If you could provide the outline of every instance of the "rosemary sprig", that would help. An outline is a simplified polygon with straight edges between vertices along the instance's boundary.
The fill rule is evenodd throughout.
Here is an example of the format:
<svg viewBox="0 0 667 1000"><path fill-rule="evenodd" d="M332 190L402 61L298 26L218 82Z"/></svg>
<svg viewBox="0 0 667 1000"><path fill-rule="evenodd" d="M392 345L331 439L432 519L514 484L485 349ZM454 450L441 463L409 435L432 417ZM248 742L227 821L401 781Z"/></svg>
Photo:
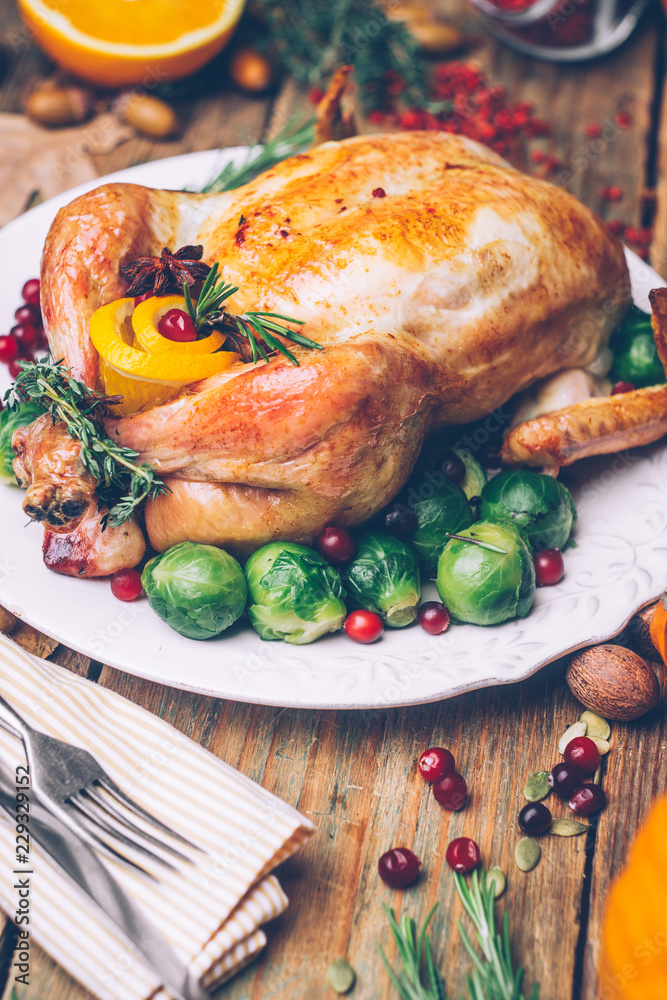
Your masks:
<svg viewBox="0 0 667 1000"><path fill-rule="evenodd" d="M168 488L158 477L155 469L147 463L137 464L138 452L115 443L105 433L101 418L106 404L117 401L117 397L107 397L90 389L83 383L72 376L70 370L60 361L53 363L47 357L35 362L25 362L13 385L4 396L8 409L16 410L28 400L33 401L43 412L51 415L52 421L64 423L70 436L81 443L81 459L86 469L98 482L96 493L101 506L109 508L102 521L102 530L108 525L117 526L131 518L140 504L147 498L155 498L167 492Z"/></svg>
<svg viewBox="0 0 667 1000"><path fill-rule="evenodd" d="M483 541L477 537L465 536L453 533L446 533L446 537L467 543L475 545L500 554L508 554L507 550L488 542Z"/></svg>
<svg viewBox="0 0 667 1000"><path fill-rule="evenodd" d="M243 163L238 166L230 163L201 190L205 193L226 191L235 189L248 183L283 160L313 145L315 138L315 118L297 123L291 122L263 146L252 149Z"/></svg>
<svg viewBox="0 0 667 1000"><path fill-rule="evenodd" d="M459 928L464 945L474 964L472 975L468 979L468 990L471 1000L526 1000L522 990L523 968L514 969L510 950L509 917L505 911L502 934L497 931L495 921L493 888L486 885L486 873L483 867L480 872L473 872L469 886L461 874L454 874L457 891L465 909L472 921L483 957L474 948L460 921ZM539 987L535 984L527 1000L539 1000Z"/></svg>
<svg viewBox="0 0 667 1000"><path fill-rule="evenodd" d="M477 939L482 955L477 952L460 921L458 925L464 945L474 964L474 969L467 981L469 1000L527 1000L521 988L523 976L523 968L514 969L510 950L508 913L504 918L502 934L496 928L493 888L486 885L486 873L484 868L474 872L469 886L463 876L455 874L455 886L465 909L473 923ZM419 934L413 919L404 915L399 924L392 910L384 906L397 947L403 968L397 972L392 969L381 946L379 950L392 982L402 1000L447 1000L443 978L434 963L427 929L437 905L436 903L429 912ZM536 983L527 999L539 1000L539 991ZM422 963L429 983L423 984Z"/></svg>
<svg viewBox="0 0 667 1000"><path fill-rule="evenodd" d="M228 298L238 291L238 287L224 281L219 275L219 265L215 261L204 282L198 300L194 303L187 285L183 284L183 292L188 312L195 325L198 335L207 327L220 326L234 342L246 339L252 351L253 362L257 362L258 356L268 362L267 347L269 351L277 350L289 359L295 366L300 366L297 359L275 334L307 348L321 350L321 345L286 327L284 323L296 323L302 325L304 321L272 312L252 311L237 315L227 312L224 304Z"/></svg>

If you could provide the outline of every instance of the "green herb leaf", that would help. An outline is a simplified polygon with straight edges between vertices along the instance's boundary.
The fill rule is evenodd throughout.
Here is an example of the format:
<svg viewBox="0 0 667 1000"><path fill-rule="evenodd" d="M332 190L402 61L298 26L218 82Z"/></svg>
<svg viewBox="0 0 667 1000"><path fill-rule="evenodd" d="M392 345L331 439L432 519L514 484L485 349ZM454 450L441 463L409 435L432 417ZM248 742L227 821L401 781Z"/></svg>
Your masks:
<svg viewBox="0 0 667 1000"><path fill-rule="evenodd" d="M311 146L315 139L315 119L310 119L299 123L291 123L274 138L262 146L251 151L245 161L238 167L230 163L202 189L204 193L233 190L248 183L264 172L283 160Z"/></svg>

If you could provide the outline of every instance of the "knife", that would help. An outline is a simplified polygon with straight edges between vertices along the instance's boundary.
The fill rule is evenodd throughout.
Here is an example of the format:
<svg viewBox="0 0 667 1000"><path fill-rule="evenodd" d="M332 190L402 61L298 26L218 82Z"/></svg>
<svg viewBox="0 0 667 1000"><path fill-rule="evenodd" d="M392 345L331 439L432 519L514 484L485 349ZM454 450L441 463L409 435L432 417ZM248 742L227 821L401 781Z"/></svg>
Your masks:
<svg viewBox="0 0 667 1000"><path fill-rule="evenodd" d="M41 848L57 865L121 931L128 947L134 954L138 953L175 1000L210 1000L210 995L182 962L165 939L133 901L90 847L55 816L31 793L29 802L30 832ZM0 773L0 808L15 821L16 799L14 787Z"/></svg>

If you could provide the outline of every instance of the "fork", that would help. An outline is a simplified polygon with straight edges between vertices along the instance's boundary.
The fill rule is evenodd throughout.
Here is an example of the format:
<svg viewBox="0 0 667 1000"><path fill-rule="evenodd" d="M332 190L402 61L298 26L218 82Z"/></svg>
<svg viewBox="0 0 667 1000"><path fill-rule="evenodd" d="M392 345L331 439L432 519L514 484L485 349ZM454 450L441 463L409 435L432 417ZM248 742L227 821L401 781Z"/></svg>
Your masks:
<svg viewBox="0 0 667 1000"><path fill-rule="evenodd" d="M44 803L71 829L94 847L153 878L150 873L102 839L103 833L173 870L175 866L137 840L138 838L184 861L191 860L172 845L137 826L118 808L118 804L159 831L191 849L204 853L202 849L171 829L140 806L117 785L89 752L35 730L0 694L0 727L22 739L30 772L31 786Z"/></svg>

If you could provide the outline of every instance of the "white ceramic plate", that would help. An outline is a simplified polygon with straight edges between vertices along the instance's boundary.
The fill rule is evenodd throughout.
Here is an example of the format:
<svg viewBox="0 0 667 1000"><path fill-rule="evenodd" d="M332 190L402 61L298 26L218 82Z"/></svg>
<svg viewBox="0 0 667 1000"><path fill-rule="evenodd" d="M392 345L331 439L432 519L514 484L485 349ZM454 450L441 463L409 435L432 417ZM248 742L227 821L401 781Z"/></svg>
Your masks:
<svg viewBox="0 0 667 1000"><path fill-rule="evenodd" d="M112 597L108 581L86 581L59 576L45 569L41 557L42 528L25 523L19 490L0 485L0 603L43 631L84 654L133 674L173 686L235 700L282 706L330 708L378 708L436 701L471 689L522 680L548 662L578 647L606 640L619 632L634 612L657 596L667 581L667 448L660 445L575 466L578 483L574 490L579 516L576 548L566 552L566 576L558 586L538 590L534 608L528 618L493 627L457 626L434 638L417 627L389 631L373 646L357 646L340 633L303 647L262 642L248 626L237 625L217 639L199 643L179 636L153 614L145 601L124 605ZM59 196L20 217L0 231L0 272L4 277L0 309L0 331L9 328L24 280L38 273L42 241L57 210L96 182ZM243 147L224 152L202 152L149 163L114 174L109 178L174 189L201 187L227 159L244 157ZM665 283L647 265L628 252L635 302L648 310L647 290ZM0 380L9 385L3 365Z"/></svg>

